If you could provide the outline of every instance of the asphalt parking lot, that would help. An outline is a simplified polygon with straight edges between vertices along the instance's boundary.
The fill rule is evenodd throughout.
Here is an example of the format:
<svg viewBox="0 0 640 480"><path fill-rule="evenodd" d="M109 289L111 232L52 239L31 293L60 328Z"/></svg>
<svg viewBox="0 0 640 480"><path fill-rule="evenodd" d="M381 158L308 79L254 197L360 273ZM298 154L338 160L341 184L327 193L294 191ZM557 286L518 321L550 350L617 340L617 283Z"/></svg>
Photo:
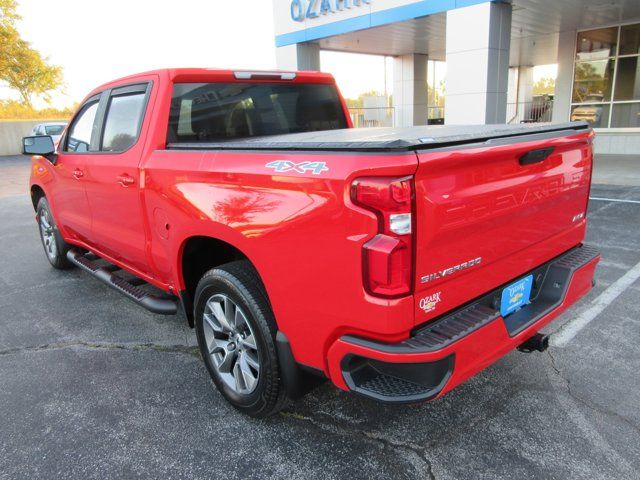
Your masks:
<svg viewBox="0 0 640 480"><path fill-rule="evenodd" d="M214 388L194 346L196 337L183 318L152 315L78 270L59 272L50 267L43 254L27 193L28 159L0 156L0 478L301 478L308 479L456 478L608 478L625 479L640 478L640 281L628 276L640 262L640 186L593 185L588 242L603 251L595 288L588 296L547 330L564 339L542 354L512 353L439 401L415 406L386 407L324 385L271 419L258 421L242 416L225 403ZM565 325L585 324L579 331Z"/></svg>

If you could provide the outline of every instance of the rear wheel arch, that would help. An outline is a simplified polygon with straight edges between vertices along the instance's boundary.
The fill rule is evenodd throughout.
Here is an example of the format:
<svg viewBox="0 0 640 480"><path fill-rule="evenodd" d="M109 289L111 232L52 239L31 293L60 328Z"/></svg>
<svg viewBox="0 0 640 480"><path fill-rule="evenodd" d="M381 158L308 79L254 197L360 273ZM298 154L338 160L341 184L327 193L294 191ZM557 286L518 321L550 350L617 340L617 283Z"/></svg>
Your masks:
<svg viewBox="0 0 640 480"><path fill-rule="evenodd" d="M181 300L190 326L194 327L193 310L193 300L198 282L207 271L233 261L244 260L248 261L255 271L267 298L266 289L256 266L246 254L235 246L229 243L214 237L202 236L193 236L184 241L180 250L179 264L181 279L184 288L180 293Z"/></svg>
<svg viewBox="0 0 640 480"><path fill-rule="evenodd" d="M41 198L46 197L46 195L43 189L38 185L35 184L31 186L30 191L30 193L32 204L35 212L37 209L38 203Z"/></svg>

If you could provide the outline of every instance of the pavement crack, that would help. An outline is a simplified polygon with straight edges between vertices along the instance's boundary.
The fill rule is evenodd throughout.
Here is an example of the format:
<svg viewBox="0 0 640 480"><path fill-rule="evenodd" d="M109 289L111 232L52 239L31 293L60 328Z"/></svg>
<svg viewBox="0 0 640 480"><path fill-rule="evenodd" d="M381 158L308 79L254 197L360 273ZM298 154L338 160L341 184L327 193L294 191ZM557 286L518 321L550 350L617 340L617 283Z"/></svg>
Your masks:
<svg viewBox="0 0 640 480"><path fill-rule="evenodd" d="M279 414L286 418L307 422L323 431L336 435L351 437L356 436L364 437L366 441L377 444L383 448L392 450L397 452L402 451L409 454L415 458L407 459L416 469L426 474L428 479L435 480L431 462L427 456L424 448L417 444L387 437L379 433L365 430L358 428L347 428L336 422L330 417L328 422L321 421L316 418L295 412L284 411Z"/></svg>
<svg viewBox="0 0 640 480"><path fill-rule="evenodd" d="M187 354L199 357L199 352L197 347L185 345L146 343L112 342L64 342L39 345L35 346L17 347L0 350L0 356L24 353L49 351L65 349L107 350L147 351L154 351L158 352Z"/></svg>
<svg viewBox="0 0 640 480"><path fill-rule="evenodd" d="M565 385L568 396L580 404L598 413L608 416L614 417L635 431L640 435L640 427L619 413L596 404L576 394L573 390L570 380L566 378L560 368L555 364L555 359L548 348L547 353L550 359L552 368L557 376L558 376Z"/></svg>
<svg viewBox="0 0 640 480"><path fill-rule="evenodd" d="M395 449L404 449L414 453L424 464L429 479L435 480L435 476L433 472L431 462L426 455L425 449L418 445L411 442L406 442L388 438L378 433L364 431L360 431L361 434L370 439L380 442L388 448Z"/></svg>
<svg viewBox="0 0 640 480"><path fill-rule="evenodd" d="M546 351L550 359L551 365L556 374L557 375L564 381L568 384L568 382L562 375L560 369L556 366L555 359L551 353L551 352L548 348Z"/></svg>

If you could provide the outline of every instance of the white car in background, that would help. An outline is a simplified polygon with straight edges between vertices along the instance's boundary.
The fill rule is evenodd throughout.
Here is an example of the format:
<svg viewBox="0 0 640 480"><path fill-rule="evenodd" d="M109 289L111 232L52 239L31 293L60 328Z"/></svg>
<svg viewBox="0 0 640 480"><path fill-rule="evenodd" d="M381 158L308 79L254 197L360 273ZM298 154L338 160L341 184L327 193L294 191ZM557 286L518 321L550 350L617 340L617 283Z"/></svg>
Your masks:
<svg viewBox="0 0 640 480"><path fill-rule="evenodd" d="M67 124L63 122L48 122L46 123L42 123L35 126L33 128L30 135L33 136L43 136L47 135L52 137L54 144L57 146L60 140L62 134Z"/></svg>

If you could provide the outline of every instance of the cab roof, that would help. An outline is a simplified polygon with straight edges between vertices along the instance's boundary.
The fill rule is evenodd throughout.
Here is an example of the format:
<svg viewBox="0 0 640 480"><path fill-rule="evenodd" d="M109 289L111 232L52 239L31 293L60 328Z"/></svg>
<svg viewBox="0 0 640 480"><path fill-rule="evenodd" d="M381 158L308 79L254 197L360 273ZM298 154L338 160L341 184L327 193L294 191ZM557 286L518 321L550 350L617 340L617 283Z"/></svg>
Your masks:
<svg viewBox="0 0 640 480"><path fill-rule="evenodd" d="M172 68L170 69L159 69L133 74L110 81L93 89L89 96L111 87L147 80L154 76L171 83L240 82L275 82L312 83L335 84L335 79L331 74L315 71L287 71L275 70L219 69L197 68Z"/></svg>

